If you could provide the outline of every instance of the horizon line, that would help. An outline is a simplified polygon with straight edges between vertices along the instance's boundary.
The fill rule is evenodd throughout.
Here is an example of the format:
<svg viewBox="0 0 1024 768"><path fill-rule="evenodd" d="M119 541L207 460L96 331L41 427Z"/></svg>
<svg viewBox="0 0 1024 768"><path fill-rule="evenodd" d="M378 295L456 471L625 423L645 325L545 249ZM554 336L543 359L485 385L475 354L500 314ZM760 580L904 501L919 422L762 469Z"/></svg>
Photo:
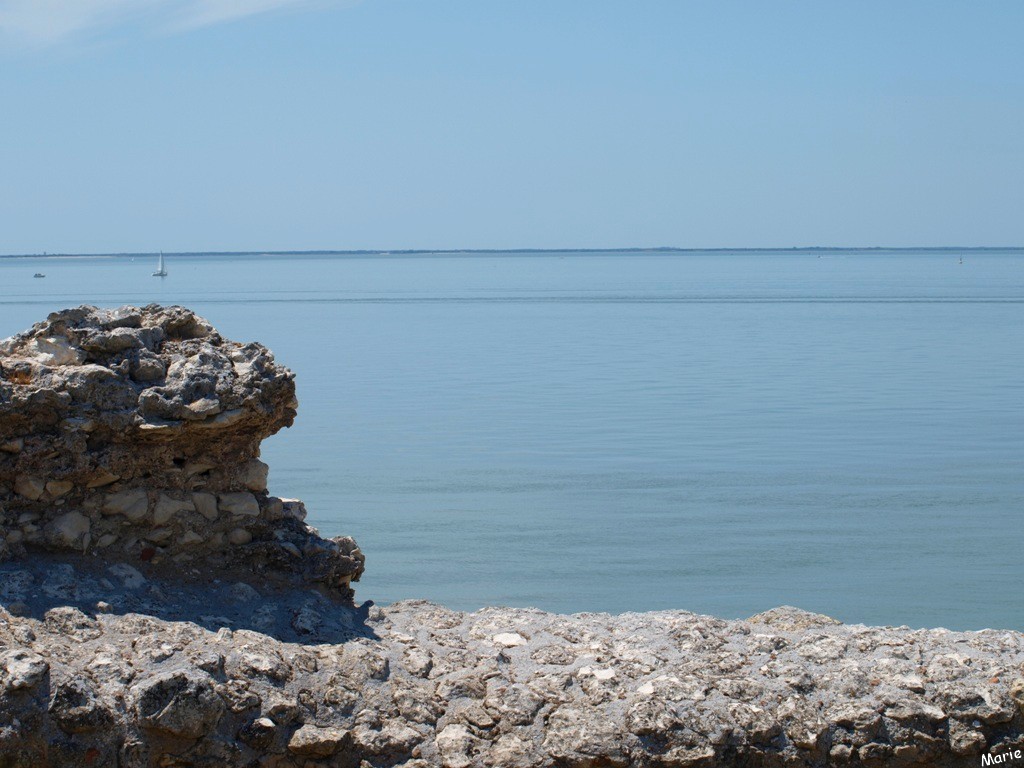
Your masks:
<svg viewBox="0 0 1024 768"><path fill-rule="evenodd" d="M0 254L0 258L125 257L169 255L174 256L308 255L412 255L465 254L621 253L719 253L853 251L859 252L871 251L909 252L932 251L1024 251L1024 246L820 246L762 247L709 247L705 248L672 246L639 247L632 246L616 248L469 248L435 249L334 249L201 251L104 252L53 252Z"/></svg>

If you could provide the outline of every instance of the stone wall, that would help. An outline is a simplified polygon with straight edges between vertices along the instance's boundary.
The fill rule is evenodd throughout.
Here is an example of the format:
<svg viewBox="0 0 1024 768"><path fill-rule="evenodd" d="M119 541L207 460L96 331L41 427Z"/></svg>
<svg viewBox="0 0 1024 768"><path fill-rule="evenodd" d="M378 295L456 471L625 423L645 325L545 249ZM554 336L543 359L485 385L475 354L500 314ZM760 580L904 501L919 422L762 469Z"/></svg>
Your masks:
<svg viewBox="0 0 1024 768"><path fill-rule="evenodd" d="M322 768L781 768L979 767L984 755L1004 756L1024 747L1024 636L1014 632L961 633L842 625L826 617L783 608L745 621L726 621L676 610L646 614L561 616L530 610L493 608L469 614L414 600L368 611L362 628L356 610L336 612L296 592L290 603L305 613L304 629L323 624L298 641L270 623L255 630L243 617L276 596L214 586L206 595L224 615L215 624L119 611L124 590L142 592L157 586L135 576L109 606L30 605L26 616L13 616L0 607L0 768L47 768L51 766ZM99 587L84 573L55 581L50 573L21 568L16 581L22 595L73 581L72 601ZM348 621L349 630L330 632L328 621Z"/></svg>
<svg viewBox="0 0 1024 768"><path fill-rule="evenodd" d="M224 340L207 322L185 308L153 306L105 310L86 306L55 313L29 330L0 343L0 556L22 554L28 548L102 553L105 557L182 566L203 563L205 569L243 567L271 576L289 574L348 596L363 567L363 559L352 538L324 540L303 522L306 513L301 501L276 498L267 492L268 467L259 460L261 440L292 424L297 408L293 373L276 363L266 347Z"/></svg>
<svg viewBox="0 0 1024 768"><path fill-rule="evenodd" d="M0 348L0 768L244 766L254 768L656 768L1004 765L1024 746L1024 635L1011 631L957 632L857 626L793 609L778 609L738 622L676 611L645 614L560 616L533 610L496 608L465 614L420 601L355 608L349 583L363 572L363 556L348 537L325 541L304 523L302 503L270 496L259 441L293 422L296 406L293 376L260 345L228 342L187 309L152 306L108 311L87 307L59 312Z"/></svg>

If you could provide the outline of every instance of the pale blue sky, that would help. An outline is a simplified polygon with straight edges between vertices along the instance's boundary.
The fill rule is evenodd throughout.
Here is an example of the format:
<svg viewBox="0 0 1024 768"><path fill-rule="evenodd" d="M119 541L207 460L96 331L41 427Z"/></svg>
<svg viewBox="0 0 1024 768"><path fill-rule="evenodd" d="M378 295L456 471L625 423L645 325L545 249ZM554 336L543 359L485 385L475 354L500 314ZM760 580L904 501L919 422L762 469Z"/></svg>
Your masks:
<svg viewBox="0 0 1024 768"><path fill-rule="evenodd" d="M877 245L1024 245L1024 3L1012 0L981 2L741 2L518 0L366 0L355 2L280 0L0 0L0 253L350 248Z"/></svg>

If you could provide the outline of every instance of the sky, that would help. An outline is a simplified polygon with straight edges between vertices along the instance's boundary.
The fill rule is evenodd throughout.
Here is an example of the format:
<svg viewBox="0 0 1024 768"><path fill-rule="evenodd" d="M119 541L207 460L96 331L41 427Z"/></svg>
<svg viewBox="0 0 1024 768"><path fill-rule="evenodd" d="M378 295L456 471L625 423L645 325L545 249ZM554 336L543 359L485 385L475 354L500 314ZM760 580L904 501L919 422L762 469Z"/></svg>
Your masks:
<svg viewBox="0 0 1024 768"><path fill-rule="evenodd" d="M0 253L349 249L877 246L1024 246L1024 2L750 0L0 0Z"/></svg>

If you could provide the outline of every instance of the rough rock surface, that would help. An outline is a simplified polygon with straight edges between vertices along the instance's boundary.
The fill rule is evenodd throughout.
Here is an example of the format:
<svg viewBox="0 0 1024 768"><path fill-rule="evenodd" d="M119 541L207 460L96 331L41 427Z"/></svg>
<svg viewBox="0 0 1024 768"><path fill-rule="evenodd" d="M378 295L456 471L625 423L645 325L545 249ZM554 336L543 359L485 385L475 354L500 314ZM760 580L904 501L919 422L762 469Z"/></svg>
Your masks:
<svg viewBox="0 0 1024 768"><path fill-rule="evenodd" d="M726 621L679 611L613 616L602 614L559 615L499 607L466 614L416 600L360 612L311 591L275 591L239 583L164 581L142 568L130 570L87 556L50 555L0 566L0 766L289 766L523 767L700 766L978 766L984 753L1000 755L1024 746L1024 635L1007 631L964 633L845 625L794 609L780 609L743 621Z"/></svg>
<svg viewBox="0 0 1024 768"><path fill-rule="evenodd" d="M260 439L291 423L295 410L293 379L262 346L227 343L198 317L181 308L83 308L57 313L25 334L0 343L0 610L0 768L231 766L271 768L429 768L624 768L628 766L972 766L1008 763L1015 749L1024 750L1024 635L1009 631L957 632L849 625L791 608L774 609L745 621L726 621L685 612L555 615L533 610L493 608L465 614L421 601L355 608L348 582L362 573L362 558L351 539L324 541L303 523L301 504L270 497L258 452Z"/></svg>
<svg viewBox="0 0 1024 768"><path fill-rule="evenodd" d="M242 569L267 577L288 575L351 598L349 583L362 573L363 557L350 538L325 541L303 522L306 513L301 502L273 497L267 493L267 466L258 460L260 441L292 423L297 408L293 373L278 365L264 346L226 341L207 322L185 308L152 306L105 310L87 306L55 313L28 331L0 342L0 556L23 554L27 548L98 553L111 560L166 562L172 567L201 564L204 569Z"/></svg>

